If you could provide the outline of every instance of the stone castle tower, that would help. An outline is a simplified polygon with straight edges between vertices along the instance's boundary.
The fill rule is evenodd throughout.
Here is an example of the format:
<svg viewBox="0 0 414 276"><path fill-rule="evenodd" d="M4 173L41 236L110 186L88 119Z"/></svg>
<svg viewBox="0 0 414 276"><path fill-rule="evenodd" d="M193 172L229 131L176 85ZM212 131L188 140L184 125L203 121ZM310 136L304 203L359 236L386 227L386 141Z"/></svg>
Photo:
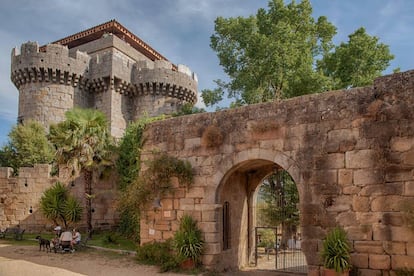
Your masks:
<svg viewBox="0 0 414 276"><path fill-rule="evenodd" d="M145 113L149 116L155 116L161 114L170 114L176 111L185 103L195 104L197 100L197 76L187 67L183 65L176 66L116 21L112 20L41 47L35 42L29 42L22 45L19 53L18 49L12 49L11 79L19 91L18 121L22 122L28 119L33 119L39 121L46 127L53 123L63 121L65 112L73 107L92 108L100 110L105 113L110 124L111 134L115 137L121 137L128 123L137 119Z"/></svg>

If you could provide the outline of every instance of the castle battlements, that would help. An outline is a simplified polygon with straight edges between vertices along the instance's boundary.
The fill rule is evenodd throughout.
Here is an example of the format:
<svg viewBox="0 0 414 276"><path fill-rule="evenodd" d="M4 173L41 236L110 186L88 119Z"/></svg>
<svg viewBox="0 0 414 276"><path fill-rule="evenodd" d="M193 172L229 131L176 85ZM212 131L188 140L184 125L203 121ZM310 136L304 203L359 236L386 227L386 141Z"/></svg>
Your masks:
<svg viewBox="0 0 414 276"><path fill-rule="evenodd" d="M44 51L39 51L39 46L37 42L29 42L21 45L20 53L16 47L12 51L11 74L11 79L17 88L19 89L21 85L37 82L45 82L58 83L64 85L77 86L80 79L87 73L90 57L85 53L77 51L70 54L67 46L52 44L47 44Z"/></svg>
<svg viewBox="0 0 414 276"><path fill-rule="evenodd" d="M168 60L117 22L113 20L54 42L41 47L35 42L28 42L21 45L20 50L16 48L12 50L11 75L11 80L19 90L19 122L31 118L39 121L47 127L52 123L63 120L65 111L74 107L91 108L102 110L110 120L112 134L117 137L121 136L128 122L138 119L143 113L154 116L176 112L185 103L195 104L197 100L197 88L198 82L197 75L184 65L175 65Z"/></svg>

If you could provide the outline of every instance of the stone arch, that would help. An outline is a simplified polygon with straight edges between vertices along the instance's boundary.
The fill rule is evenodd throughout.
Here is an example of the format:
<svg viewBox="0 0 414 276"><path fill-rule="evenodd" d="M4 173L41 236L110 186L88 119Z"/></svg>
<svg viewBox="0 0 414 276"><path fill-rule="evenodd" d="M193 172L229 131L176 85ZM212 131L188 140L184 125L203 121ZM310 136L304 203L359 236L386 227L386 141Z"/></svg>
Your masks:
<svg viewBox="0 0 414 276"><path fill-rule="evenodd" d="M259 149L245 149L247 150L240 151L231 155L226 156L220 164L218 169L213 177L215 183L219 183L215 192L215 201L217 202L219 193L221 186L225 183L226 177L234 171L245 162L249 160L262 160L272 162L277 165L286 170L292 177L295 182L298 186L298 190L301 202L304 197L303 176L299 164L293 159L282 152L277 150Z"/></svg>
<svg viewBox="0 0 414 276"><path fill-rule="evenodd" d="M215 192L215 204L222 206L222 210L221 217L218 221L218 229L222 236L222 251L221 256L218 261L218 266L222 269L235 269L249 265L254 258L254 252L253 248L255 243L254 232L256 220L254 211L255 201L254 197L257 193L257 188L267 176L274 172L274 168L280 168L286 170L293 178L298 188L300 206L304 199L304 193L302 175L299 164L282 152L275 150L253 149L248 149L233 154L227 157L218 165L220 168L215 175L215 179L219 179ZM227 223L226 212L231 212L231 222ZM226 244L230 244L227 248Z"/></svg>

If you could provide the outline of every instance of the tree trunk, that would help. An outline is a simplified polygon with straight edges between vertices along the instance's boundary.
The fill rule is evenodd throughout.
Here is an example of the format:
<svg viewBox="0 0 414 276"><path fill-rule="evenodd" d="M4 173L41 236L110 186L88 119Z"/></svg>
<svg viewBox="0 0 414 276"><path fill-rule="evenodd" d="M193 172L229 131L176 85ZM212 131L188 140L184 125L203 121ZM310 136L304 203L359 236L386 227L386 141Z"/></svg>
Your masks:
<svg viewBox="0 0 414 276"><path fill-rule="evenodd" d="M88 235L90 239L92 236L92 172L85 169L84 173L85 189L87 218Z"/></svg>

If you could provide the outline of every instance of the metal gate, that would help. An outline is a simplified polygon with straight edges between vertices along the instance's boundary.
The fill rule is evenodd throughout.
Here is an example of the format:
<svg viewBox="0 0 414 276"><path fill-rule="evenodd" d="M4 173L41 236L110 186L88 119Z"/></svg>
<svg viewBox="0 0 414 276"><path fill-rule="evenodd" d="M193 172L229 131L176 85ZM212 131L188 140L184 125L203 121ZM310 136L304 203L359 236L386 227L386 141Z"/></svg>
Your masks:
<svg viewBox="0 0 414 276"><path fill-rule="evenodd" d="M281 244L283 234L281 227L255 227L255 264L258 269L273 270L296 273L300 273L307 274L307 266L304 254L301 250L301 241L293 238L287 239L287 244ZM275 243L263 243L263 236L266 231L268 236L270 231L273 233Z"/></svg>
<svg viewBox="0 0 414 276"><path fill-rule="evenodd" d="M303 273L307 273L307 266L305 257L301 249L301 237L299 221L299 197L296 185L287 171L278 169L275 173L264 180L262 186L263 190L262 196L266 206L264 210L272 215L263 221L268 225L263 225L257 224L255 230L255 255L256 267L260 269L273 269L286 272ZM268 227L270 225L275 227Z"/></svg>

